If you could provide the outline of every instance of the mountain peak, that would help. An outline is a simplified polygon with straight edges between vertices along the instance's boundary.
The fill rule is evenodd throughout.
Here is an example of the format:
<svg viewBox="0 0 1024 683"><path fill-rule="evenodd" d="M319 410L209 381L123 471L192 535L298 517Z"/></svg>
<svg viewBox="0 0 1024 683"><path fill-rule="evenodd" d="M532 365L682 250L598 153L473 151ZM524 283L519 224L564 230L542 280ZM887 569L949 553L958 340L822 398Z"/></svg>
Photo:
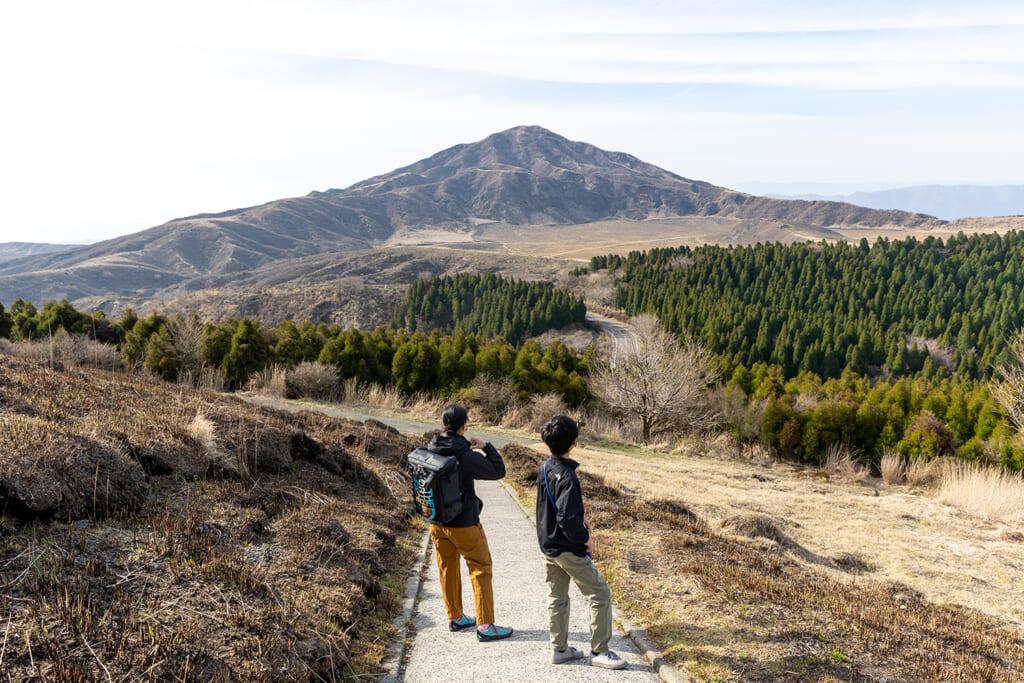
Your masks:
<svg viewBox="0 0 1024 683"><path fill-rule="evenodd" d="M924 215L893 211L876 211L848 204L823 201L788 201L748 195L679 176L625 153L604 150L589 143L573 141L538 125L523 125L498 132L476 142L453 146L412 164L343 189L269 202L261 206L176 220L141 233L58 254L31 256L0 264L0 302L5 295L71 299L108 293L114 279L128 291L146 295L172 286L183 288L210 276L250 271L270 262L335 251L373 248L380 245L472 240L484 234L479 226L532 226L540 235L555 226L593 224L601 221L640 222L687 218L686 225L707 225L706 240L735 243L769 234L804 240L809 235L837 238L830 226L914 226L939 222ZM670 240L686 241L678 228L664 227ZM56 279L51 274L64 270L75 273ZM761 232L765 226L778 226L775 232ZM35 284L30 286L25 278L29 272ZM649 223L637 233L648 234Z"/></svg>
<svg viewBox="0 0 1024 683"><path fill-rule="evenodd" d="M344 189L315 193L310 196L335 197L375 195L420 185L430 185L477 175L472 184L479 187L481 176L488 175L493 183L516 178L516 173L539 179L570 179L579 184L588 185L587 179L610 175L624 180L628 176L641 182L674 183L685 179L624 153L605 151L589 143L573 141L538 125L522 125L495 133L477 142L455 145L424 159L386 174L368 179Z"/></svg>

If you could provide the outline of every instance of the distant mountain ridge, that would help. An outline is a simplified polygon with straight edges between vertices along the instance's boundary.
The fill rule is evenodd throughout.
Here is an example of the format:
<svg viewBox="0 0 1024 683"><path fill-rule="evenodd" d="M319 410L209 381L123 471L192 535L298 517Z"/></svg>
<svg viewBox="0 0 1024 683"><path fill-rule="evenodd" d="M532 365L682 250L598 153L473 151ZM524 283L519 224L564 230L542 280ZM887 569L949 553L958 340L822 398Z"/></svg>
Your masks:
<svg viewBox="0 0 1024 683"><path fill-rule="evenodd" d="M75 248L75 245L40 243L14 242L8 242L6 243L0 243L0 262L27 256L64 251Z"/></svg>
<svg viewBox="0 0 1024 683"><path fill-rule="evenodd" d="M981 186L977 185L924 185L873 191L860 191L846 195L786 194L773 193L767 196L783 199L821 200L846 202L881 210L900 210L924 213L946 220L954 220L970 217L1024 216L1024 185Z"/></svg>
<svg viewBox="0 0 1024 683"><path fill-rule="evenodd" d="M624 153L606 151L587 143L571 141L538 126L523 126L496 133L476 143L457 145L413 164L341 189L334 189L247 208L177 219L141 232L58 253L27 256L0 263L0 302L20 297L39 302L56 297L74 300L107 295L152 296L170 289L180 292L198 288L210 277L250 272L267 264L319 254L400 244L411 235L421 243L473 240L480 225L505 224L539 230L611 219L638 222L684 217L713 218L715 226L726 225L709 239L726 243L757 240L763 233L742 226L782 225L790 239L835 239L834 226L916 228L942 225L941 221L926 215L895 211L879 211L842 203L757 197L682 177Z"/></svg>

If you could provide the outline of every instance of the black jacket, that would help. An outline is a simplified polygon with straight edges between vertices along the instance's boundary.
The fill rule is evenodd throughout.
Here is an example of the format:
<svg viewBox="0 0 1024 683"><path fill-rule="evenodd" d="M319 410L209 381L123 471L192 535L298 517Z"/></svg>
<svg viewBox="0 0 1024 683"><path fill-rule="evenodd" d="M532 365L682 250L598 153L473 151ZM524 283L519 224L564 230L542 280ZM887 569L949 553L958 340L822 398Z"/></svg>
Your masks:
<svg viewBox="0 0 1024 683"><path fill-rule="evenodd" d="M476 526L480 523L479 513L483 506L482 501L476 496L474 483L475 479L490 480L498 480L505 476L506 470L500 453L489 442L483 447L483 454L471 449L469 441L461 435L442 432L433 437L426 449L438 454L457 457L459 465L460 486L463 498L463 512L450 522L442 526L457 528Z"/></svg>
<svg viewBox="0 0 1024 683"><path fill-rule="evenodd" d="M551 456L537 472L536 525L540 548L545 555L557 556L567 551L581 557L586 557L586 545L589 539L589 531L584 525L584 509L580 484L575 471L579 464L570 458ZM545 469L547 477L547 486L545 486Z"/></svg>

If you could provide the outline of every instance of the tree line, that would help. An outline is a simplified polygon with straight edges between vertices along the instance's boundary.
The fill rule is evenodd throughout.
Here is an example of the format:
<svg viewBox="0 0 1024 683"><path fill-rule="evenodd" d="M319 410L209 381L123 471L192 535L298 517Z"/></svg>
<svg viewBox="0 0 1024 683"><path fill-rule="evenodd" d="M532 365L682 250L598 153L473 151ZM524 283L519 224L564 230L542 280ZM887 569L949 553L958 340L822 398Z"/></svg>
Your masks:
<svg viewBox="0 0 1024 683"><path fill-rule="evenodd" d="M410 286L404 300L397 306L392 319L392 327L428 331L437 329L444 333L474 334L484 338L500 337L518 343L551 329L561 329L573 323L584 323L587 310L582 299L546 283L520 281L489 273L437 277L417 281Z"/></svg>
<svg viewBox="0 0 1024 683"><path fill-rule="evenodd" d="M229 388L240 389L253 374L275 365L290 367L313 361L337 368L342 378L355 378L361 382L395 386L403 392L450 393L469 386L477 376L510 377L521 397L556 392L570 405L581 405L590 397L584 378L591 355L577 353L557 340L544 349L533 339L516 346L499 337L487 339L460 331L445 336L436 329L429 334L379 327L371 332L322 323L285 321L273 329L248 318L203 323L196 315L171 317L156 312L142 318L130 309L117 321L108 320L101 310L94 314L78 313L68 301L49 301L39 310L19 298L7 312L0 303L0 336L16 342L44 339L62 331L118 346L125 364L143 367L172 382L190 374L195 377L203 368L215 368L223 373Z"/></svg>
<svg viewBox="0 0 1024 683"><path fill-rule="evenodd" d="M989 388L998 367L1007 362L1007 342L1024 323L1024 233L1012 232L1002 235L958 235L945 240L934 238L848 243L762 244L746 247L679 247L592 258L589 271L607 269L619 274L615 305L631 313L655 313L671 333L697 340L718 355L726 382L725 418L742 440L763 442L778 452L810 461L823 461L828 445L841 442L877 462L887 449L911 458L928 459L942 455L997 461L1020 471L1024 457Z"/></svg>
<svg viewBox="0 0 1024 683"><path fill-rule="evenodd" d="M946 455L972 460L997 461L1014 470L1024 469L1024 453L1014 441L1014 428L1003 418L999 403L993 395L988 382L947 375L943 377L901 377L877 382L847 370L840 378L824 380L809 372L786 381L777 367L758 362L752 369L737 367L725 388L726 417L742 441L761 441L779 453L810 462L822 462L830 445L840 442L869 461L878 462L887 450L909 459L927 460Z"/></svg>
<svg viewBox="0 0 1024 683"><path fill-rule="evenodd" d="M750 367L760 362L778 366L788 378L807 371L825 378L839 378L846 369L861 374L885 372L893 376L912 376L942 363L964 377L989 378L1010 335L1024 324L1024 233L1016 232L940 238L862 241L857 246L846 243L764 244L740 247L705 246L669 248L630 253L627 258L603 257L607 267L617 269L622 281L615 294L615 305L631 314L650 313L658 316L669 331L693 336L732 365ZM601 258L591 262L600 268Z"/></svg>

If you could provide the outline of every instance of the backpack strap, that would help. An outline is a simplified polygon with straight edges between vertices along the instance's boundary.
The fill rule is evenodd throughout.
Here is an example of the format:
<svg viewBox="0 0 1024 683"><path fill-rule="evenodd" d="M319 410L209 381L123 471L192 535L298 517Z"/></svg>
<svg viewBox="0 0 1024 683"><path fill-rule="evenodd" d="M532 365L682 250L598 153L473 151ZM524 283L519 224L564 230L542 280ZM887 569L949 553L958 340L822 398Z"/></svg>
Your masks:
<svg viewBox="0 0 1024 683"><path fill-rule="evenodd" d="M542 464L542 469L544 480L545 488L547 495L549 501L557 514L558 510L557 506L551 495L548 483L548 480L546 472L546 463Z"/></svg>

